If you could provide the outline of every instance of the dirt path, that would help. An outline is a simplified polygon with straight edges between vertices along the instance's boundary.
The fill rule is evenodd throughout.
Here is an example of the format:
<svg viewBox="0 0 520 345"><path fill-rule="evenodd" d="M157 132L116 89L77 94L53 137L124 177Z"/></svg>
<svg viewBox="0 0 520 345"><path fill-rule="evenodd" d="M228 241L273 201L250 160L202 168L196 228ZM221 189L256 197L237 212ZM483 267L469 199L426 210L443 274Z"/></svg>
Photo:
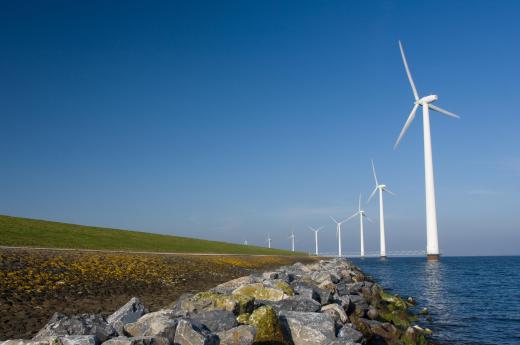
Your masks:
<svg viewBox="0 0 520 345"><path fill-rule="evenodd" d="M62 312L66 314L93 313L109 314L125 303L133 296L138 296L149 309L157 310L170 304L182 293L205 290L222 282L257 271L266 270L298 261L309 262L317 259L310 257L270 256L256 255L213 255L154 253L140 253L93 251L4 248L0 248L0 340L11 338L29 338L37 332L55 312Z"/></svg>

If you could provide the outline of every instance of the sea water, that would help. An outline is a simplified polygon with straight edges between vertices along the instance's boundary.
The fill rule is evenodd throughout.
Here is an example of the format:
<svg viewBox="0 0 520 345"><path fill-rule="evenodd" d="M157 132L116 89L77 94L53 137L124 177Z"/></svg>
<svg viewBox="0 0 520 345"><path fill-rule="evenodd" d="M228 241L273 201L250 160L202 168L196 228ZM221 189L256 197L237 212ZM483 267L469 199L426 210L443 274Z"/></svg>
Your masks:
<svg viewBox="0 0 520 345"><path fill-rule="evenodd" d="M384 261L373 258L353 260L363 271L384 287L403 297L413 296L418 303L418 308L428 307L432 322L425 321L424 325L433 330L433 339L443 344L472 344L489 345L493 344L520 345L520 256L505 257L443 257L437 262L428 261L424 258L389 258Z"/></svg>

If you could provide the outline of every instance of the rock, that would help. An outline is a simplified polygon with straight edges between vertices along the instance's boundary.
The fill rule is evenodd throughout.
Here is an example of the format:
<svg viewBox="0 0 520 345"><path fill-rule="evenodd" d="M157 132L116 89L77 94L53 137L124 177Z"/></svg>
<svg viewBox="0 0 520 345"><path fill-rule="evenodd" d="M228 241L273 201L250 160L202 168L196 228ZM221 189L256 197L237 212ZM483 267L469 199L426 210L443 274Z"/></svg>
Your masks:
<svg viewBox="0 0 520 345"><path fill-rule="evenodd" d="M280 313L280 318L285 331L288 337L290 337L295 345L328 344L335 339L335 326L334 321L330 315L320 313L300 312L288 311Z"/></svg>
<svg viewBox="0 0 520 345"><path fill-rule="evenodd" d="M263 278L266 279L278 279L279 275L279 273L277 272L264 272L262 275Z"/></svg>
<svg viewBox="0 0 520 345"><path fill-rule="evenodd" d="M321 310L322 313L327 313L333 317L336 321L341 321L341 323L346 323L348 320L348 316L340 305L333 303L334 304L329 304L322 307Z"/></svg>
<svg viewBox="0 0 520 345"><path fill-rule="evenodd" d="M248 275L250 276L243 276L218 285L209 291L214 292L220 294L231 294L232 291L241 286L247 284L256 283L257 281L254 276Z"/></svg>
<svg viewBox="0 0 520 345"><path fill-rule="evenodd" d="M346 325L340 328L337 335L338 338L346 339L356 343L357 342L361 342L363 339L363 334L355 329L351 324L350 325Z"/></svg>
<svg viewBox="0 0 520 345"><path fill-rule="evenodd" d="M195 312L217 310L225 310L233 312L236 315L252 311L254 302L254 297L242 295L226 295L208 291L198 293L192 297L179 301L176 307L176 311L182 310L188 312Z"/></svg>
<svg viewBox="0 0 520 345"><path fill-rule="evenodd" d="M242 314L238 315L236 319L239 324L247 324L249 320L251 314L249 313L244 313Z"/></svg>
<svg viewBox="0 0 520 345"><path fill-rule="evenodd" d="M372 320L376 320L377 319L379 315L378 311L375 307L371 306L370 306L367 312L367 317Z"/></svg>
<svg viewBox="0 0 520 345"><path fill-rule="evenodd" d="M393 305L395 308L402 309L407 309L410 305L401 298L399 296L390 294L384 291L381 291L380 294L381 299L386 302Z"/></svg>
<svg viewBox="0 0 520 345"><path fill-rule="evenodd" d="M201 324L194 320L180 319L178 324L173 343L176 345L218 345L219 341L218 337L210 332L205 326Z"/></svg>
<svg viewBox="0 0 520 345"><path fill-rule="evenodd" d="M317 291L319 296L320 302L323 305L329 304L331 302L332 298L333 295L331 291L327 289L318 288Z"/></svg>
<svg viewBox="0 0 520 345"><path fill-rule="evenodd" d="M419 327L418 328L414 327L408 327L403 334L401 338L401 339L405 345L426 345L427 343L424 334L423 330Z"/></svg>
<svg viewBox="0 0 520 345"><path fill-rule="evenodd" d="M355 283L345 284L345 287L347 294L351 295L355 294L359 294L359 293L364 285L364 283L362 282L357 282Z"/></svg>
<svg viewBox="0 0 520 345"><path fill-rule="evenodd" d="M119 337L113 338L103 343L102 345L171 345L167 338L163 337L146 336L142 337L127 337L121 336Z"/></svg>
<svg viewBox="0 0 520 345"><path fill-rule="evenodd" d="M158 311L146 314L140 318L135 322L127 324L124 328L125 332L134 337L142 337L153 336L166 338L168 341L173 342L178 322L174 317L171 311L165 310Z"/></svg>
<svg viewBox="0 0 520 345"><path fill-rule="evenodd" d="M399 338L399 333L395 326L390 323L384 322L386 323L382 323L378 321L372 320L367 320L369 326L372 333L373 334L377 335L383 338L387 341L390 341L395 340Z"/></svg>
<svg viewBox="0 0 520 345"><path fill-rule="evenodd" d="M137 321L140 317L147 313L148 311L141 303L139 299L134 296L132 299L119 309L107 318L107 322L113 326L116 330L119 335L124 335L123 330L125 325L129 323Z"/></svg>
<svg viewBox="0 0 520 345"><path fill-rule="evenodd" d="M60 345L96 345L100 343L96 337L97 336L89 335L68 335L70 336L65 336L57 337L56 340ZM54 342L52 342L52 344L57 344Z"/></svg>
<svg viewBox="0 0 520 345"><path fill-rule="evenodd" d="M238 325L238 323L235 316L232 312L223 310L212 310L214 311L203 312L189 315L190 319L195 320L199 322L205 326L212 332L219 332L228 330Z"/></svg>
<svg viewBox="0 0 520 345"><path fill-rule="evenodd" d="M319 302L321 301L320 296L315 286L314 285L309 283L296 281L291 283L291 287L292 287L296 294L310 299L313 299Z"/></svg>
<svg viewBox="0 0 520 345"><path fill-rule="evenodd" d="M271 306L276 312L285 311L291 311L312 312L316 312L321 309L321 304L315 300L311 299L301 296L293 296L288 298L275 302L268 303L267 305Z"/></svg>
<svg viewBox="0 0 520 345"><path fill-rule="evenodd" d="M222 332L216 333L220 340L220 345L249 345L253 344L256 334L256 330L254 327L246 325L242 325Z"/></svg>
<svg viewBox="0 0 520 345"><path fill-rule="evenodd" d="M33 338L33 340L43 340L48 337L74 335L92 335L96 337L98 341L102 342L112 337L117 336L116 330L110 325L106 321L102 316L98 315L83 314L69 317L59 313L55 313L48 322Z"/></svg>
<svg viewBox="0 0 520 345"><path fill-rule="evenodd" d="M285 339L283 331L275 311L274 309L268 306L262 306L254 311L251 315L248 321L248 324L256 328L256 333L254 341L255 343L278 344L285 344L289 343Z"/></svg>
<svg viewBox="0 0 520 345"><path fill-rule="evenodd" d="M331 281L331 275L329 272L323 271L316 271L311 274L311 279L318 284L328 280Z"/></svg>
<svg viewBox="0 0 520 345"><path fill-rule="evenodd" d="M242 285L233 291L232 295L236 296L240 296L258 299L262 300L277 301L282 300L286 295L283 290L279 289L266 287L260 283L254 283L252 284Z"/></svg>
<svg viewBox="0 0 520 345"><path fill-rule="evenodd" d="M428 308L425 307L421 309L420 312L421 315L428 315L429 313L429 312Z"/></svg>
<svg viewBox="0 0 520 345"><path fill-rule="evenodd" d="M411 325L411 321L416 321L417 318L407 312L406 310L399 310L387 311L380 310L379 313L380 318L395 325L404 329Z"/></svg>
<svg viewBox="0 0 520 345"><path fill-rule="evenodd" d="M12 339L1 342L0 345L49 345L50 339L48 338L48 339L41 340L37 340L17 339Z"/></svg>

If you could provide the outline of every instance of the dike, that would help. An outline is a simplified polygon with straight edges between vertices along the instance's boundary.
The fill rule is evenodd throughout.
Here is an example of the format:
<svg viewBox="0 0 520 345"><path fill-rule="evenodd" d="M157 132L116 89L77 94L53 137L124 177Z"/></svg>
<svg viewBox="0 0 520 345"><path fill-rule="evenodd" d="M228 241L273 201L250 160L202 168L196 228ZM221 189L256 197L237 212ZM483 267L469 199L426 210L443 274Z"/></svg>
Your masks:
<svg viewBox="0 0 520 345"><path fill-rule="evenodd" d="M257 344L308 345L315 344L352 345L356 344L423 345L429 344L428 336L432 332L415 324L420 319L409 310L415 303L412 298L405 299L384 291L382 287L372 281L357 267L347 259L330 259L306 265L300 263L281 267L275 271L241 277L221 284L207 291L183 295L169 306L157 312L151 312L135 297L107 318L97 315L85 314L69 316L58 313L54 314L47 324L30 340L16 339L4 341L1 345L217 345L246 345Z"/></svg>

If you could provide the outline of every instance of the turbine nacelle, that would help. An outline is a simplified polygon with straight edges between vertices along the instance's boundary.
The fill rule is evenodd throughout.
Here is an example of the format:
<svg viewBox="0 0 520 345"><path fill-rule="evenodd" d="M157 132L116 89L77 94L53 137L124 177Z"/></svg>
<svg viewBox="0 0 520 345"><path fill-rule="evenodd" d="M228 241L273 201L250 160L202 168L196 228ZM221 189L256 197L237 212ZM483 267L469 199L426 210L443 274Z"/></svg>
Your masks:
<svg viewBox="0 0 520 345"><path fill-rule="evenodd" d="M387 188L386 187L386 185L382 184L378 185L377 184L376 188L383 189Z"/></svg>
<svg viewBox="0 0 520 345"><path fill-rule="evenodd" d="M423 97L415 102L417 104L422 104L420 105L428 104L434 102L438 100L438 96L436 95L431 95Z"/></svg>

